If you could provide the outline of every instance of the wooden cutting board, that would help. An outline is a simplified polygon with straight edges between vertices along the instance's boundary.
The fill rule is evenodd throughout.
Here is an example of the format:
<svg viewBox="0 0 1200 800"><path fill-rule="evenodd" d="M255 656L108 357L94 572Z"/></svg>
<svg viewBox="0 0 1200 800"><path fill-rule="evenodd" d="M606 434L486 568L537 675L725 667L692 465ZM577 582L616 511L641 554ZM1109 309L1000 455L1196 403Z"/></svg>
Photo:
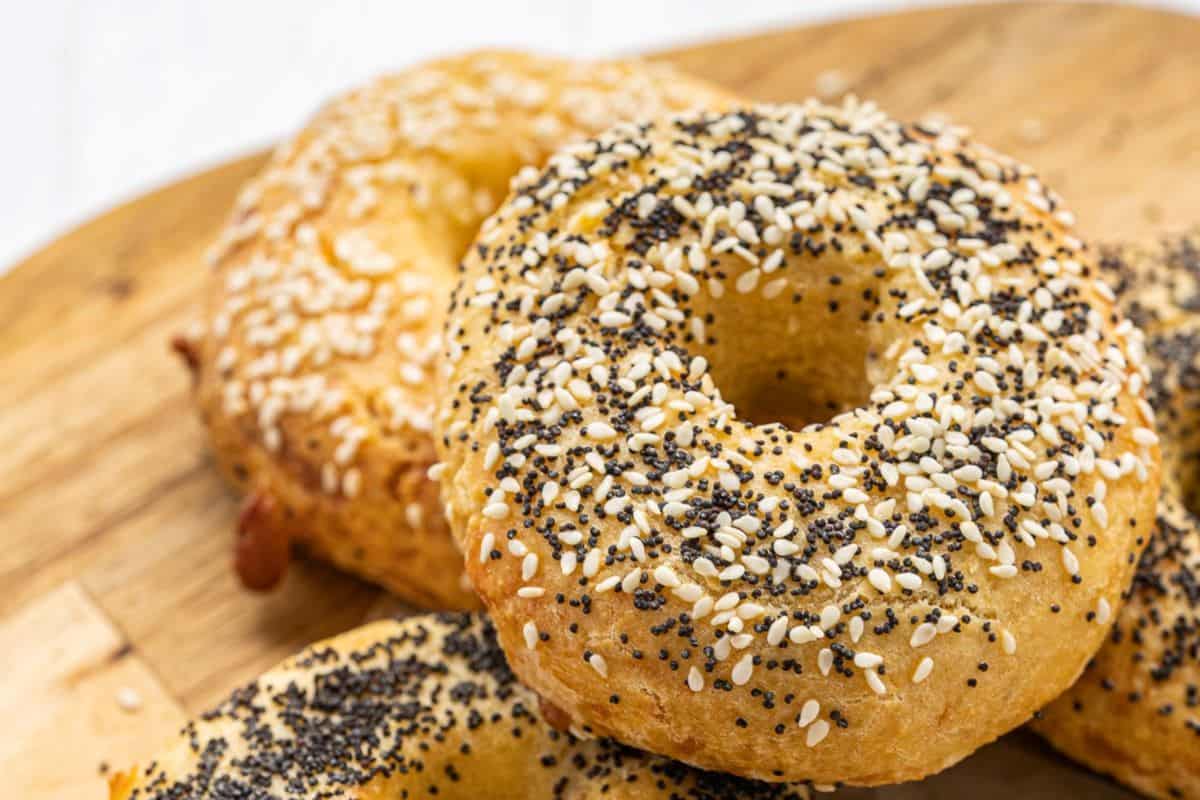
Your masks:
<svg viewBox="0 0 1200 800"><path fill-rule="evenodd" d="M265 597L240 592L228 568L235 499L218 480L188 403L188 378L166 348L167 338L185 324L205 277L201 253L216 231L238 186L263 160L253 155L135 200L63 236L0 279L0 620L0 720L0 771L9 797L105 797L98 772L149 757L157 743L186 717L280 658L316 638L340 632L389 604L377 590L318 564L299 565L279 593ZM823 90L849 88L907 119L938 112L974 127L985 140L1036 165L1072 204L1087 235L1111 239L1145 236L1200 220L1200 20L1116 7L1005 5L926 11L796 29L694 47L657 56L761 100L793 100ZM1018 732L935 780L853 796L888 798L995 797L1125 796L1122 791L1065 763L1029 735Z"/></svg>

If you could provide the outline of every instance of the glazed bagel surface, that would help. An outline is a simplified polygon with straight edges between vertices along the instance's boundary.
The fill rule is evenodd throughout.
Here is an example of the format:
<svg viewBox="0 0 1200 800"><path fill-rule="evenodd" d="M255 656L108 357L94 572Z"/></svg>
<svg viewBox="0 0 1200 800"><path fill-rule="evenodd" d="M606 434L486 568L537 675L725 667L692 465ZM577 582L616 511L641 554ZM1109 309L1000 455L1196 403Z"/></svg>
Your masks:
<svg viewBox="0 0 1200 800"><path fill-rule="evenodd" d="M623 119L717 103L721 93L667 68L632 62L587 63L504 52L481 52L429 63L355 89L324 108L298 135L278 148L264 170L245 187L211 255L212 273L201 330L176 342L195 370L197 403L222 469L247 495L239 527L237 567L246 584L265 589L282 578L292 543L387 588L410 602L443 608L478 604L461 579L462 560L446 530L436 486L424 476L435 456L431 436L433 365L455 268L481 222L506 195L510 179L523 165L538 164L557 146Z"/></svg>
<svg viewBox="0 0 1200 800"><path fill-rule="evenodd" d="M1139 562L1128 601L1114 619L1108 640L1077 683L1043 713L1033 727L1063 752L1149 796L1160 798L1200 798L1200 520L1196 515L1200 451L1200 231L1147 246L1112 248L1100 262L1125 311L1145 332L1147 361L1153 374L1149 394L1163 442L1163 481L1155 528Z"/></svg>
<svg viewBox="0 0 1200 800"><path fill-rule="evenodd" d="M1061 201L1030 169L969 140L961 129L899 124L868 103L849 99L837 108L812 102L617 126L594 140L559 151L542 171L526 171L468 251L451 311L437 425L441 482L452 529L516 674L582 728L706 768L764 779L871 785L918 778L945 768L1028 718L1073 682L1100 644L1153 520L1160 464L1136 328L1122 318Z"/></svg>
<svg viewBox="0 0 1200 800"><path fill-rule="evenodd" d="M804 787L759 783L701 771L604 740L587 740L553 729L539 713L537 697L515 681L485 617L465 614L441 614L374 623L315 645L233 693L225 702L185 726L176 741L148 765L113 777L110 800L200 800L210 798L252 798L256 800L390 800L394 798L582 800L589 798L656 798L663 800L808 800Z"/></svg>

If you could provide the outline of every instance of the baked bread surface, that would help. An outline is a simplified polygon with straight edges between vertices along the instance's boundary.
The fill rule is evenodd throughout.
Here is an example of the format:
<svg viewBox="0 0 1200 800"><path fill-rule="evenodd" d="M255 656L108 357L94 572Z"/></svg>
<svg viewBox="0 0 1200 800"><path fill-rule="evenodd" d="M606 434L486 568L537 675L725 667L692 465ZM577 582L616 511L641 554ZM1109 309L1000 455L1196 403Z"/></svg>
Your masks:
<svg viewBox="0 0 1200 800"><path fill-rule="evenodd" d="M377 622L313 645L232 694L229 699L188 725L152 762L111 778L111 800L213 800L231 798L262 800L396 800L412 798L519 799L655 798L681 800L807 800L804 787L757 783L700 771L603 740L583 740L549 726L534 695L514 680L487 620L479 615L445 613Z"/></svg>
<svg viewBox="0 0 1200 800"><path fill-rule="evenodd" d="M1031 169L976 143L958 129L901 124L853 97L837 107L810 103L691 114L640 125L621 125L523 175L469 250L451 314L437 426L441 481L454 533L516 674L582 727L689 763L762 779L871 785L916 779L944 768L1024 721L1072 683L1106 636L1099 618L1116 610L1153 522L1160 466L1138 334L1097 278L1095 253L1072 233L1073 217Z"/></svg>
<svg viewBox="0 0 1200 800"><path fill-rule="evenodd" d="M176 343L195 370L196 400L220 467L247 496L238 531L237 568L247 586L267 589L282 577L293 544L384 587L412 603L435 608L474 607L478 602L462 580L461 557L447 533L437 489L424 475L435 458L431 439L433 375L447 299L459 262L481 222L507 193L509 181L523 166L539 164L555 147L624 119L717 103L725 97L716 89L663 67L631 61L589 63L510 52L480 52L429 63L376 80L329 103L299 134L279 147L264 170L245 187L211 254L212 274L201 327Z"/></svg>
<svg viewBox="0 0 1200 800"><path fill-rule="evenodd" d="M1155 527L1135 573L1129 599L1113 620L1109 638L1078 681L1042 714L1033 727L1066 754L1147 795L1159 798L1200 798L1200 520L1196 517L1200 448L1200 228L1185 235L1169 237L1150 245L1115 247L1105 252L1101 264L1125 311L1144 331L1152 380L1149 394L1163 443L1163 480Z"/></svg>

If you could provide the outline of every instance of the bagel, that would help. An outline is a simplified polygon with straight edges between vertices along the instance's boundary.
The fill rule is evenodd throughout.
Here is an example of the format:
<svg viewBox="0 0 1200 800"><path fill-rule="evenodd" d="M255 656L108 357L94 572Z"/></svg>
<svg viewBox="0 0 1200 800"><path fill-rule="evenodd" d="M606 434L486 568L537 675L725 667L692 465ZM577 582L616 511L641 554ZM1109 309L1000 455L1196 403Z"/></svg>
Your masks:
<svg viewBox="0 0 1200 800"><path fill-rule="evenodd" d="M1144 390L1139 333L1116 309L1060 200L1027 168L970 141L960 128L903 125L852 97L836 108L817 103L683 114L671 120L621 126L554 155L544 170L525 172L469 250L452 303L436 425L443 497L466 563L517 675L581 727L696 766L762 779L872 785L914 779L945 768L1028 718L1073 682L1106 635L1097 610L1116 607L1153 520L1161 459Z"/></svg>
<svg viewBox="0 0 1200 800"><path fill-rule="evenodd" d="M1064 753L1149 796L1160 798L1200 798L1200 521L1195 514L1200 462L1200 380L1200 228L1154 247L1114 247L1101 261L1127 315L1143 329L1152 377L1149 394L1163 442L1163 482L1155 529L1140 559L1128 601L1113 622L1109 638L1079 680L1034 722L1034 728Z"/></svg>
<svg viewBox="0 0 1200 800"><path fill-rule="evenodd" d="M224 703L185 726L174 743L146 767L114 775L110 782L110 800L169 800L214 798L379 800L383 798L520 798L525 799L648 798L706 800L807 800L805 787L758 783L694 769L604 740L587 740L553 729L544 719L535 696L516 681L496 644L492 626L480 615L447 613L374 623L313 646L232 694Z"/></svg>
<svg viewBox="0 0 1200 800"><path fill-rule="evenodd" d="M248 587L269 588L283 576L294 543L415 603L444 609L478 604L461 580L462 559L448 536L435 486L424 476L433 459L431 371L456 266L480 223L506 194L510 178L524 165L540 163L554 147L622 119L717 102L720 92L666 68L634 62L584 63L505 52L481 52L426 64L356 89L325 107L244 189L210 256L213 268L200 329L174 342L195 373L195 398L221 469L247 496L238 525L237 570Z"/></svg>

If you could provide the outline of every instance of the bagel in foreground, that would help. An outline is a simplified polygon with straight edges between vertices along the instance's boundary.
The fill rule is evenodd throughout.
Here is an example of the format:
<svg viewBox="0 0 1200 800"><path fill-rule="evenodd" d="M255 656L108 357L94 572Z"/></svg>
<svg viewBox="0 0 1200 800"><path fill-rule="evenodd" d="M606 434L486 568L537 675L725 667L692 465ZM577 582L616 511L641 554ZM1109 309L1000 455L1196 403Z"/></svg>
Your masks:
<svg viewBox="0 0 1200 800"><path fill-rule="evenodd" d="M176 742L147 767L115 776L111 781L111 800L205 800L212 798L379 800L390 798L581 800L588 798L646 798L707 800L807 800L804 787L757 783L694 769L603 740L583 740L553 729L542 717L536 697L514 680L485 617L463 614L439 614L375 623L314 645L236 692L216 709L187 724Z"/></svg>
<svg viewBox="0 0 1200 800"><path fill-rule="evenodd" d="M515 673L581 727L688 763L757 778L871 785L914 779L941 770L1030 717L1074 681L1103 638L1153 521L1160 466L1136 328L1120 316L1060 201L1029 169L967 140L959 129L903 125L853 98L835 108L811 102L621 126L553 156L544 170L525 172L468 252L451 312L438 418L439 474L453 531Z"/></svg>
<svg viewBox="0 0 1200 800"><path fill-rule="evenodd" d="M718 103L723 94L667 68L634 62L587 63L501 52L481 52L422 65L353 91L324 108L295 138L280 147L262 173L245 187L211 255L213 270L201 329L175 342L194 370L196 401L222 470L247 496L239 524L237 568L247 586L265 589L282 578L293 542L418 604L442 608L475 606L478 602L461 581L462 559L447 533L436 488L424 475L435 457L430 437L432 368L456 266L481 222L507 193L509 181L523 165L538 164L557 146L623 119Z"/></svg>
<svg viewBox="0 0 1200 800"><path fill-rule="evenodd" d="M1152 374L1150 397L1163 441L1163 484L1155 530L1138 563L1129 600L1115 618L1108 640L1076 684L1044 711L1033 727L1064 753L1148 795L1158 798L1200 798L1200 522L1195 513L1200 472L1200 231L1168 240L1154 247L1115 247L1101 262L1125 312L1145 331L1147 358Z"/></svg>

